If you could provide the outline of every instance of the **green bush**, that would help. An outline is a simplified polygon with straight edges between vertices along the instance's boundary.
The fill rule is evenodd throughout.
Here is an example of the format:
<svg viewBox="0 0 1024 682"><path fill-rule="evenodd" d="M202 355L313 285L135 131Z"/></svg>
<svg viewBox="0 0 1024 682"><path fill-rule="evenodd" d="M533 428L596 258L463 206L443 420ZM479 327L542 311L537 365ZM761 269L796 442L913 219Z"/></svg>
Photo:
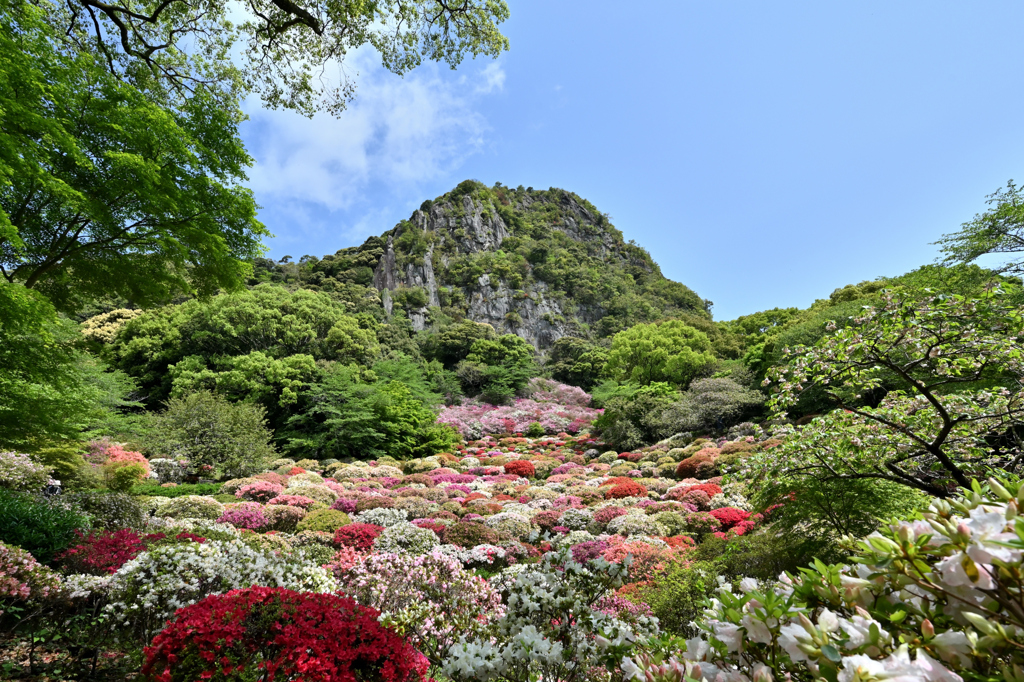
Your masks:
<svg viewBox="0 0 1024 682"><path fill-rule="evenodd" d="M141 464L135 463L133 464L108 466L109 469L106 482L108 488L113 491L126 493L131 491L134 486L146 477L145 467Z"/></svg>
<svg viewBox="0 0 1024 682"><path fill-rule="evenodd" d="M80 445L74 442L53 444L33 450L31 454L33 459L47 466L53 467L53 478L60 480L64 490L82 490L97 487L101 484L98 473L84 459Z"/></svg>
<svg viewBox="0 0 1024 682"><path fill-rule="evenodd" d="M92 528L118 529L123 528L143 529L148 514L141 503L130 495L123 493L114 493L106 491L74 494L66 496L66 501L70 504L81 509L92 519Z"/></svg>
<svg viewBox="0 0 1024 682"><path fill-rule="evenodd" d="M297 524L296 531L310 531L333 532L346 525L351 522L349 516L342 511L329 509L322 509L311 512Z"/></svg>
<svg viewBox="0 0 1024 682"><path fill-rule="evenodd" d="M75 531L88 528L89 520L81 511L64 502L38 497L32 495L0 489L0 542L19 547L29 552L42 563L50 563L56 554L68 547L75 538Z"/></svg>
<svg viewBox="0 0 1024 682"><path fill-rule="evenodd" d="M688 562L684 563L672 563L655 581L651 581L640 589L638 596L641 601L649 605L654 614L659 619L661 628L665 631L679 636L692 637L697 635L699 631L692 625L693 621L699 620L704 608L704 601L715 593L720 568L716 563L709 561Z"/></svg>
<svg viewBox="0 0 1024 682"><path fill-rule="evenodd" d="M694 561L715 561L721 573L731 581L746 576L764 580L775 580L785 570L796 574L799 568L812 562L815 557L827 563L844 563L847 557L835 543L809 539L791 531L792 527L773 524L742 536L723 539L711 536L703 540L692 555Z"/></svg>

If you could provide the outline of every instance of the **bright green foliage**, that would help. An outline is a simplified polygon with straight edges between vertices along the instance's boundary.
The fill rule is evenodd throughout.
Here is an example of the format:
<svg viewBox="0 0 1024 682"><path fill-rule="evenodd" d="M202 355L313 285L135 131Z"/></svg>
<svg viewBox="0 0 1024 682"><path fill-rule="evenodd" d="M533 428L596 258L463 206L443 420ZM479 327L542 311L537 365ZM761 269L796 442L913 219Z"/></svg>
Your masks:
<svg viewBox="0 0 1024 682"><path fill-rule="evenodd" d="M665 382L684 387L702 371L714 364L716 358L710 351L710 341L705 334L675 319L659 323L639 324L614 336L605 369L611 377L643 385L655 382Z"/></svg>
<svg viewBox="0 0 1024 682"><path fill-rule="evenodd" d="M713 595L718 585L716 578L720 568L710 561L692 562L669 564L656 581L650 581L641 587L638 594L638 601L647 604L658 619L661 629L674 634L692 637L699 632L692 622L699 620L704 608L705 601Z"/></svg>
<svg viewBox="0 0 1024 682"><path fill-rule="evenodd" d="M496 335L491 325L478 323L468 320L463 321L446 329L428 344L427 355L441 361L447 368L453 368L468 356L474 344L479 340L494 339Z"/></svg>
<svg viewBox="0 0 1024 682"><path fill-rule="evenodd" d="M870 308L849 327L837 329L814 346L794 348L790 364L769 374L779 388L772 405L780 412L797 401L802 392L816 385L841 408L815 420L796 437L763 456L753 458L755 480L765 480L782 474L814 476L821 479L875 479L891 481L943 497L994 468L1018 468L1022 443L1013 437L993 448L1000 437L1012 436L1024 412L1024 320L1020 307L1006 305L1002 290L996 289L974 299L954 296L919 299L886 293L879 308ZM892 388L875 407L864 399L883 387Z"/></svg>
<svg viewBox="0 0 1024 682"><path fill-rule="evenodd" d="M937 242L945 256L944 265L971 263L985 254L1015 254L997 271L1024 276L1024 259L1018 255L1024 253L1024 197L1021 190L1011 179L1005 190L1000 189L988 197L988 203L994 207L975 217L969 222L963 224L959 232L947 235Z"/></svg>
<svg viewBox="0 0 1024 682"><path fill-rule="evenodd" d="M126 464L128 465L116 466L107 465L110 469L106 477L106 485L111 491L125 493L130 492L134 486L145 478L145 469L142 464Z"/></svg>
<svg viewBox="0 0 1024 682"><path fill-rule="evenodd" d="M421 379L410 386L401 381L378 379L378 367L362 376L359 371L351 367L337 365L332 367L305 393L302 406L288 421L288 448L306 456L312 455L320 459L352 457L366 460L388 455L398 460L429 456L450 448L459 438L453 430L435 423L436 415L434 406L440 404L440 396L426 392ZM389 369L383 362L379 370L382 375L402 372L401 367Z"/></svg>
<svg viewBox="0 0 1024 682"><path fill-rule="evenodd" d="M238 293L218 296L208 302L192 301L151 311L125 324L109 351L118 366L136 378L154 401L204 388L238 399L257 400L266 406L276 424L283 421L282 413L294 404L301 389L316 377L316 360L367 361L377 356L378 346L370 318L350 315L326 294L302 290L290 292L282 287L266 284Z"/></svg>
<svg viewBox="0 0 1024 682"><path fill-rule="evenodd" d="M458 365L457 374L466 393L470 395L479 394L484 401L493 404L504 404L525 387L531 377L537 372L533 358L534 350L531 345L520 337L513 334L507 334L494 339L480 339L474 342L465 360Z"/></svg>
<svg viewBox="0 0 1024 682"><path fill-rule="evenodd" d="M237 478L264 471L268 463L277 456L270 442L272 435L265 422L265 411L261 406L245 402L231 403L224 398L208 392L198 392L190 395L168 401L166 409L158 418L156 448L162 455L189 461L194 471L205 464L213 467L213 474L218 477Z"/></svg>
<svg viewBox="0 0 1024 682"><path fill-rule="evenodd" d="M651 384L633 392L629 397L612 397L605 402L605 412L594 422L603 440L620 450L633 450L652 443L666 436L664 424L661 415L670 405L678 400L680 396L669 384L660 382Z"/></svg>
<svg viewBox="0 0 1024 682"><path fill-rule="evenodd" d="M89 527L89 520L73 507L58 500L49 500L0 488L0 542L19 547L29 552L40 562L49 563L58 552L65 549L75 538L75 531Z"/></svg>
<svg viewBox="0 0 1024 682"><path fill-rule="evenodd" d="M144 4L102 3L73 0L53 19L62 32L77 33L83 43L97 42L116 69L141 80L159 79L159 87L176 88L183 96L203 82L222 99L232 101L254 91L270 106L295 109L309 116L323 107L337 114L352 96L356 86L339 67L342 82L329 85L322 72L332 63L337 67L354 49L367 44L380 54L383 67L397 74L404 74L425 60L444 62L455 68L466 55L495 57L508 48L508 41L496 27L510 16L504 0L472 0L455 4L434 0L388 0L376 2L340 2L336 0L247 0L238 7L210 0Z"/></svg>
<svg viewBox="0 0 1024 682"><path fill-rule="evenodd" d="M18 284L0 283L0 448L33 448L49 441L73 438L94 419L102 415L106 407L115 407L127 387L123 375L106 374L97 359L77 349L78 331L76 325L58 318L52 306L38 294Z"/></svg>
<svg viewBox="0 0 1024 682"><path fill-rule="evenodd" d="M58 307L72 310L82 298L115 294L140 303L165 300L177 292L215 293L220 288L239 288L249 267L245 262L262 253L260 238L270 233L256 219L256 205L250 192L240 185L251 162L236 131L243 117L240 108L215 101L203 87L173 109L161 90L138 90L112 74L102 58L81 45L69 49L58 26L59 20L34 4L18 0L5 0L0 8L0 127L5 132L0 140L0 266L5 279L45 292Z"/></svg>
<svg viewBox="0 0 1024 682"><path fill-rule="evenodd" d="M555 380L589 390L599 382L603 374L608 357L608 350L582 339L571 337L564 337L555 341L551 349L547 367Z"/></svg>
<svg viewBox="0 0 1024 682"><path fill-rule="evenodd" d="M804 537L824 547L835 543L844 536L863 537L877 529L882 522L891 518L908 516L926 507L930 498L906 486L883 480L861 479L843 479L821 480L813 477L782 476L762 482L757 500L763 508L782 502L772 513L773 527L780 530L799 526Z"/></svg>

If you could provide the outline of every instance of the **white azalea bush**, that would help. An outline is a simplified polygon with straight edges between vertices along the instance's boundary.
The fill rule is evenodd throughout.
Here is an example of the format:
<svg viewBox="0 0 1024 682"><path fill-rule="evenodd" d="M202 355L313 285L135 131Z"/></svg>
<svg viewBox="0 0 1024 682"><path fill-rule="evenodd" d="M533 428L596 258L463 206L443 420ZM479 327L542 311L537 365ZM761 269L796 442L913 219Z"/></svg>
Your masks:
<svg viewBox="0 0 1024 682"><path fill-rule="evenodd" d="M326 570L312 563L270 551L261 551L237 541L189 542L158 547L126 563L111 577L92 582L103 589L109 600L104 610L108 617L120 627L127 628L139 639L147 639L164 625L178 609L197 602L206 596L252 586L280 587L307 592L332 592L336 586L333 576Z"/></svg>
<svg viewBox="0 0 1024 682"><path fill-rule="evenodd" d="M408 554L419 555L427 553L440 542L436 534L431 530L419 527L407 522L388 527L374 540L373 547L375 552L394 554Z"/></svg>
<svg viewBox="0 0 1024 682"><path fill-rule="evenodd" d="M972 492L955 501L936 500L919 518L892 523L860 541L845 540L856 552L853 566L826 566L819 562L795 576L783 575L771 589L763 590L751 579L742 580L738 594L726 584L707 609L700 626L706 635L688 641L679 656L641 655L626 661L622 667L633 679L685 678L719 680L825 679L840 682L867 682L877 680L930 680L938 682L965 680L1024 680L1019 664L1024 645L1024 519L1017 514L1024 501L1024 485L990 480L985 488L975 483Z"/></svg>
<svg viewBox="0 0 1024 682"><path fill-rule="evenodd" d="M567 550L545 554L540 563L518 571L507 598L507 611L486 635L462 637L449 651L443 669L443 674L456 682L481 682L487 680L526 682L539 679L572 682L590 678L595 668L615 670L624 657L631 653L638 638L652 637L658 633L657 619L644 616L629 624L591 607L611 590L621 586L628 573L629 560L617 565L597 558L585 566L575 562Z"/></svg>

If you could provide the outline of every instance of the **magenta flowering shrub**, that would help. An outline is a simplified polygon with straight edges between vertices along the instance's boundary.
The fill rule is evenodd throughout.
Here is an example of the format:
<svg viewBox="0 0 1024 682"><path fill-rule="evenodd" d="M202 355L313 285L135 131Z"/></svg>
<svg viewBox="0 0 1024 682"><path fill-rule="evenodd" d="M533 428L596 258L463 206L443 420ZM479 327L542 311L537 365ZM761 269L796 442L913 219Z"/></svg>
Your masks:
<svg viewBox="0 0 1024 682"><path fill-rule="evenodd" d="M259 502L265 504L285 490L284 486L276 483L261 480L243 486L235 492L235 496L250 501Z"/></svg>
<svg viewBox="0 0 1024 682"><path fill-rule="evenodd" d="M540 423L546 433L555 434L562 432L576 433L588 427L603 411L575 405L568 405L524 399L518 399L510 406L497 406L481 403L470 403L444 408L438 417L437 422L454 426L466 438L479 438L484 435L511 432L520 433L525 432L533 422Z"/></svg>
<svg viewBox="0 0 1024 682"><path fill-rule="evenodd" d="M348 514L355 513L357 504L356 500L340 497L331 505L331 509L339 510Z"/></svg>
<svg viewBox="0 0 1024 682"><path fill-rule="evenodd" d="M225 509L221 516L217 519L218 523L230 524L238 528L253 530L259 530L270 526L272 522L266 517L263 505L253 502L242 502Z"/></svg>
<svg viewBox="0 0 1024 682"><path fill-rule="evenodd" d="M578 387L562 384L550 379L537 377L530 380L528 387L533 401L540 402L548 402L577 407L588 407L591 402L591 396Z"/></svg>

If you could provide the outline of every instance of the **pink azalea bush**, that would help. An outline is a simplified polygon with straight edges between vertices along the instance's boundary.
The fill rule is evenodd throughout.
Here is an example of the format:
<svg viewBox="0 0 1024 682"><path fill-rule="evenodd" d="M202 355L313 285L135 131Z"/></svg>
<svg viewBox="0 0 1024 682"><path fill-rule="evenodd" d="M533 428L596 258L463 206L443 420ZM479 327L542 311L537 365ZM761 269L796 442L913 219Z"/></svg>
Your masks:
<svg viewBox="0 0 1024 682"><path fill-rule="evenodd" d="M443 408L436 422L453 426L466 438L473 439L492 434L527 432L532 423L539 423L546 433L553 434L563 432L578 433L588 427L603 411L576 405L565 405L518 398L512 406L495 406L484 403L469 403Z"/></svg>

